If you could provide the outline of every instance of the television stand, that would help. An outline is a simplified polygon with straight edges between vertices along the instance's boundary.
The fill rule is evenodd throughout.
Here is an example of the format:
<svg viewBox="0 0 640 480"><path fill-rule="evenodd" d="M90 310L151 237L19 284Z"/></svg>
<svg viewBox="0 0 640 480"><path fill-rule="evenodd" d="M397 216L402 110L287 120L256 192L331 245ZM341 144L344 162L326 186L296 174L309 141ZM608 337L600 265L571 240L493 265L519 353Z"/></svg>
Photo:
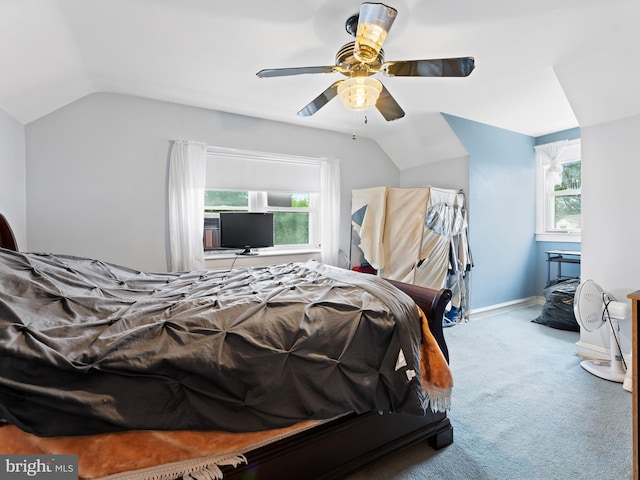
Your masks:
<svg viewBox="0 0 640 480"><path fill-rule="evenodd" d="M245 247L243 251L241 252L237 252L236 255L251 256L256 256L259 254L256 252L252 252L250 247Z"/></svg>

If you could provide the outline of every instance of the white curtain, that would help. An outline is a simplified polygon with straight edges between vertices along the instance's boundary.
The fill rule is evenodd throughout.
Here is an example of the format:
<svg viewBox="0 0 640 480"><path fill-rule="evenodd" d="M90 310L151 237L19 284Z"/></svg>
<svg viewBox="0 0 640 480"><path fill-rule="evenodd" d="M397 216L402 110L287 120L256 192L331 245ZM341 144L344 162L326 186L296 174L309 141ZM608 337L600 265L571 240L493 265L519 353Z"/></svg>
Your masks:
<svg viewBox="0 0 640 480"><path fill-rule="evenodd" d="M567 146L568 142L567 140L562 140L548 144L540 145L535 147L536 151L549 161L549 168L547 172L547 179L550 185L556 185L562 182L561 175L563 168L559 161L559 159L564 150Z"/></svg>
<svg viewBox="0 0 640 480"><path fill-rule="evenodd" d="M172 143L169 164L168 195L170 255L170 271L181 271L200 270L204 269L203 231L204 225L204 203L206 152L206 144L192 141L174 140Z"/></svg>
<svg viewBox="0 0 640 480"><path fill-rule="evenodd" d="M327 160L322 162L321 169L321 205L320 218L321 240L321 259L322 263L335 266L338 266L339 240L340 198L340 166L338 160Z"/></svg>

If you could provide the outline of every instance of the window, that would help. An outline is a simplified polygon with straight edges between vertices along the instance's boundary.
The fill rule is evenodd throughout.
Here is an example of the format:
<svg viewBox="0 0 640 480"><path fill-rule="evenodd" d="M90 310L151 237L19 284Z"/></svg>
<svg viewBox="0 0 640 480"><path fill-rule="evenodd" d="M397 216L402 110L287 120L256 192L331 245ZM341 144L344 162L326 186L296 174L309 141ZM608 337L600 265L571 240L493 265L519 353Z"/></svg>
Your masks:
<svg viewBox="0 0 640 480"><path fill-rule="evenodd" d="M337 159L317 158L207 146L205 191L220 193L206 193L210 217L224 209L254 212L273 212L276 224L275 250L319 248L322 263L337 266L339 249L338 238L339 230L336 226L340 217L340 165ZM215 223L215 218L209 218L209 223Z"/></svg>
<svg viewBox="0 0 640 480"><path fill-rule="evenodd" d="M240 211L251 212L272 212L274 216L274 248L319 248L319 242L317 235L317 211L318 195L311 193L288 192L242 191L206 189L205 194L205 227L204 242L205 250L213 250L220 246L219 225L218 214L222 212Z"/></svg>
<svg viewBox="0 0 640 480"><path fill-rule="evenodd" d="M581 160L580 139L568 141L567 140L536 146L537 178L537 215L536 236L537 240L550 241L580 241L581 223Z"/></svg>

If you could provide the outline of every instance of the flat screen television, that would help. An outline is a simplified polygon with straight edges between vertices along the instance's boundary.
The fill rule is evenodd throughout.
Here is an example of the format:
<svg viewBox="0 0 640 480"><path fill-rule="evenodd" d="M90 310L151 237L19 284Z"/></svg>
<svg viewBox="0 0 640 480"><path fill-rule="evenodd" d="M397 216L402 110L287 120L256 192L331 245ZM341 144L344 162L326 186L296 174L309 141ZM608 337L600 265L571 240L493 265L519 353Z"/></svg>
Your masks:
<svg viewBox="0 0 640 480"><path fill-rule="evenodd" d="M238 254L247 255L252 255L251 249L255 248L274 247L274 232L273 213L226 212L220 214L220 246L223 248L233 248L244 249Z"/></svg>

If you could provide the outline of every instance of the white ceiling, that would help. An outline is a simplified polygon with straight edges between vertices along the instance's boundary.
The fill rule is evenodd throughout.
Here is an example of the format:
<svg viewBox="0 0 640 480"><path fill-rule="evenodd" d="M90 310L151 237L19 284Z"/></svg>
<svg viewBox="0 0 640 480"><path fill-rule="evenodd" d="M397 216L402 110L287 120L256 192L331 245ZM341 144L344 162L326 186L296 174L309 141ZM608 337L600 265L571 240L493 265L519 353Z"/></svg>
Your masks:
<svg viewBox="0 0 640 480"><path fill-rule="evenodd" d="M384 46L387 60L404 60L475 56L477 69L467 78L389 78L377 74L406 112L405 118L387 123L375 109L358 114L345 110L336 98L312 117L300 118L295 113L340 77L337 73L261 79L255 75L260 69L333 64L336 51L352 39L343 28L347 18L358 11L361 0L247 0L234 2L219 0L0 0L0 109L26 124L92 92L117 92L365 136L375 139L401 169L466 153L438 112L442 112L533 136L580 126L587 126L640 113L640 63L638 59L640 8L639 0L387 0L399 13Z"/></svg>

